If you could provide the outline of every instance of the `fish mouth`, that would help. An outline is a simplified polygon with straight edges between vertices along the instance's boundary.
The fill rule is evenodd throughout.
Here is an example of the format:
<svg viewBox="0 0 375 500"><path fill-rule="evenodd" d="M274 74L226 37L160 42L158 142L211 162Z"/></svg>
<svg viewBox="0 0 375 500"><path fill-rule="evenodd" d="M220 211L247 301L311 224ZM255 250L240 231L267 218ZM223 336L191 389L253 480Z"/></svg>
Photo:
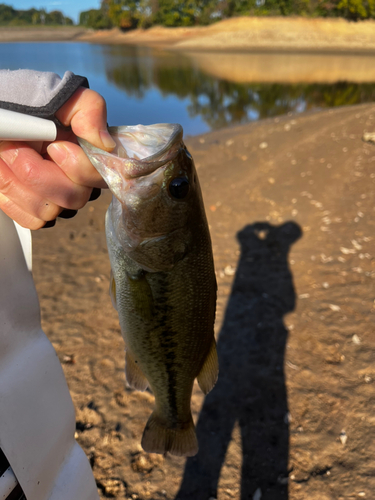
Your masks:
<svg viewBox="0 0 375 500"><path fill-rule="evenodd" d="M108 131L116 143L116 148L111 152L119 157L150 162L162 160L167 153L181 142L183 131L181 125L177 124L154 124L149 126L142 125L114 127L109 127Z"/></svg>
<svg viewBox="0 0 375 500"><path fill-rule="evenodd" d="M95 147L81 138L77 138L79 143L95 167L108 183L107 176L103 169L103 164L105 165L104 169L108 170L116 171L125 178L130 179L146 175L151 173L176 157L182 145L183 128L178 124L156 124L152 125L141 125L131 126L109 127L108 131L117 145L111 153L107 152Z"/></svg>

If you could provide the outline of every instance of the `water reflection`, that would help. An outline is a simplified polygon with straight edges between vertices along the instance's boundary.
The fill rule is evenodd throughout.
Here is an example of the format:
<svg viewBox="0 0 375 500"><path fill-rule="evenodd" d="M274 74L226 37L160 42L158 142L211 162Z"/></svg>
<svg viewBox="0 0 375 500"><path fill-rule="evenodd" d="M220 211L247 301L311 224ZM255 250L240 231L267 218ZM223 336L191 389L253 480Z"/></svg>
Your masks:
<svg viewBox="0 0 375 500"><path fill-rule="evenodd" d="M106 57L106 73L108 80L131 96L141 99L153 88L158 89L164 96L173 95L181 99L188 99L187 110L191 118L201 117L211 130L263 118L272 117L290 112L300 112L312 109L363 103L375 100L375 83L365 83L339 81L335 83L270 83L269 57L264 72L266 83L254 83L230 81L232 74L234 79L238 79L238 72L228 70L226 79L214 75L213 65L202 65L202 53L197 56L189 56L137 47L107 47L110 57ZM344 56L342 70L347 77L353 70L353 80L358 79L359 74L354 72L356 67L353 61L354 56L350 56L349 73L345 64L349 56ZM285 66L281 72L284 76L288 74L294 79L298 78L298 65L286 71ZM258 78L262 78L260 66L257 71L251 69L249 78L256 74ZM219 73L223 72L221 65L223 55L217 61ZM215 54L206 55L203 61L215 59ZM366 57L366 62L375 62L375 57ZM335 74L340 75L340 66L336 65ZM327 80L331 79L333 75L327 74ZM273 63L276 63L275 55L272 56ZM363 55L359 67L363 66ZM275 79L281 78L275 72ZM244 79L244 70L240 76ZM305 60L311 57L304 55ZM314 77L313 69L310 76ZM323 78L321 72L319 78Z"/></svg>
<svg viewBox="0 0 375 500"><path fill-rule="evenodd" d="M180 122L188 134L198 134L210 130L287 113L336 106L375 101L375 54L334 54L250 53L238 54L196 53L182 54L174 52L134 46L94 45L82 43L61 43L0 43L0 69L11 69L26 68L42 71L52 71L61 75L68 70L88 77L91 86L106 98L108 110L108 122L113 125L166 122Z"/></svg>
<svg viewBox="0 0 375 500"><path fill-rule="evenodd" d="M234 82L241 83L250 83L254 82L294 84L303 83L320 83L331 84L341 81L346 81L356 83L375 83L375 55L370 53L344 53L340 51L333 52L323 51L318 52L306 51L293 52L287 51L277 52L277 48L272 52L267 51L238 53L219 53L189 52L188 55L191 60L206 73L220 79L229 79Z"/></svg>

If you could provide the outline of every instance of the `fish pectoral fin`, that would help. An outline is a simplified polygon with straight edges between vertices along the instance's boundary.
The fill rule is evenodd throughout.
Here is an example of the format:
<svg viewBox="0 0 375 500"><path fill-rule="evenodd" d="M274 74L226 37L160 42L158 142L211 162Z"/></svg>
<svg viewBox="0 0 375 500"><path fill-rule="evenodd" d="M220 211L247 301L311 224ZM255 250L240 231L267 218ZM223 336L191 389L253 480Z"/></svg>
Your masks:
<svg viewBox="0 0 375 500"><path fill-rule="evenodd" d="M197 378L198 383L201 389L204 394L208 394L216 383L218 377L219 367L218 362L218 358L215 339L213 339L210 348L209 352L205 360L202 368Z"/></svg>
<svg viewBox="0 0 375 500"><path fill-rule="evenodd" d="M189 421L183 424L175 425L173 427L169 426L167 422L160 418L155 410L151 415L145 427L141 443L144 450L149 453L157 453L164 454L169 451L172 455L189 457L197 454L198 450L198 444L193 421L191 415Z"/></svg>
<svg viewBox="0 0 375 500"><path fill-rule="evenodd" d="M149 269L153 272L158 272L169 271L180 261L185 257L189 249L187 241L189 235L186 234L186 228L176 230L167 235L160 237L146 240L139 245L136 250L136 256L135 254L131 256L139 265Z"/></svg>
<svg viewBox="0 0 375 500"><path fill-rule="evenodd" d="M109 293L113 307L117 310L116 293L116 285L112 270L111 270L110 274L109 285Z"/></svg>
<svg viewBox="0 0 375 500"><path fill-rule="evenodd" d="M129 351L126 351L125 360L125 373L127 382L130 387L137 390L141 391L145 391L148 386L148 382L137 362Z"/></svg>
<svg viewBox="0 0 375 500"><path fill-rule="evenodd" d="M136 313L143 319L152 320L154 313L154 301L151 288L146 278L145 273L146 272L142 272L138 275L134 276L128 274L127 276L130 289L131 290L132 304Z"/></svg>

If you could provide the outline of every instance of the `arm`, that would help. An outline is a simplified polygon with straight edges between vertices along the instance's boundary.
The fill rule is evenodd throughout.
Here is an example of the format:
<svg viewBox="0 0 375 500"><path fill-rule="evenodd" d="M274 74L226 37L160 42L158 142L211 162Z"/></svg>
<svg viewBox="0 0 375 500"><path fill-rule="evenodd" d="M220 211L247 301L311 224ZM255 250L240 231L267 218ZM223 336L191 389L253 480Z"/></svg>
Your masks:
<svg viewBox="0 0 375 500"><path fill-rule="evenodd" d="M65 74L63 80L51 73L41 73L22 70L18 72L0 71L0 107L48 118L55 117L63 125L71 127L71 131L61 131L53 144L5 142L0 142L0 209L22 226L32 229L40 228L57 217L63 209L76 210L83 207L89 199L93 188L107 187L77 143L76 136L82 137L98 147L109 151L115 146L106 128L106 107L104 99L97 93L81 86L86 80L71 73ZM13 85L9 85L9 78L13 79Z"/></svg>

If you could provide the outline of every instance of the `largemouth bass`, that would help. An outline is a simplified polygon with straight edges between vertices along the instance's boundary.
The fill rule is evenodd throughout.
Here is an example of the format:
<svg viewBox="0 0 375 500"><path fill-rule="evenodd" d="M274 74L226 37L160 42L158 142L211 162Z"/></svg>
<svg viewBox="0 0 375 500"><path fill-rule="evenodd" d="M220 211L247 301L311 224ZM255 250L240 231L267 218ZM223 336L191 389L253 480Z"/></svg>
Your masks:
<svg viewBox="0 0 375 500"><path fill-rule="evenodd" d="M108 128L118 147L111 153L105 152L80 139L79 143L112 192L113 198L106 215L106 237L112 272L110 288L113 303L118 312L121 329L125 342L126 378L130 387L143 391L150 387L155 397L155 408L148 421L142 437L142 448L148 452L192 456L199 450L190 405L193 384L196 377L202 391L207 394L215 384L218 374L218 363L214 333L216 298L216 283L210 236L198 179L193 160L182 140L183 131L180 125L158 124L150 126L130 126Z"/></svg>

